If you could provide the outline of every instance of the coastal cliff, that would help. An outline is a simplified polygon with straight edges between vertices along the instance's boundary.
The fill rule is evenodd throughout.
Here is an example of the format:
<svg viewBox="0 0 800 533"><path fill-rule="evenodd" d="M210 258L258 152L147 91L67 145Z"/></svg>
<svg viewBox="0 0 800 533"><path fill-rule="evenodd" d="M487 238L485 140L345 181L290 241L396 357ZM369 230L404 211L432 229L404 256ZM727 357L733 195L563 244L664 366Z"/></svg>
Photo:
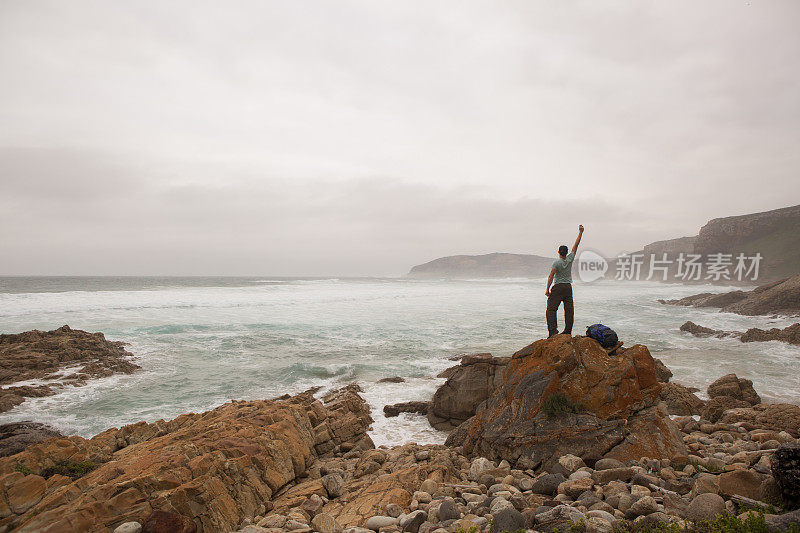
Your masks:
<svg viewBox="0 0 800 533"><path fill-rule="evenodd" d="M699 254L704 258L717 253L730 254L734 257L741 253L750 258L758 253L762 257L759 267L758 282L770 282L800 273L800 205L770 211L712 219L699 229L699 235L655 242L647 245L640 251L648 261L652 253L660 261L665 253L671 263L668 273L668 279L672 281L682 281L677 274L677 259L680 254ZM717 281L726 284L741 282L753 283L747 280L740 281L734 278L729 280L724 279Z"/></svg>

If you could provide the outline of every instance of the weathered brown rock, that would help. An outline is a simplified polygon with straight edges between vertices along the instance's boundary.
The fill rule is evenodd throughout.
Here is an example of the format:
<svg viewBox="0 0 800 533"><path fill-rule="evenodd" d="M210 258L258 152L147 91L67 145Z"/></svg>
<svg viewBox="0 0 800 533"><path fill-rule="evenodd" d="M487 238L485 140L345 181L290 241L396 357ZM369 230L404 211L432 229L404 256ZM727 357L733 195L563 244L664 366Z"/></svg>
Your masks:
<svg viewBox="0 0 800 533"><path fill-rule="evenodd" d="M663 383L659 398L666 403L670 414L685 416L696 415L700 415L706 403L699 398L686 387L677 383Z"/></svg>
<svg viewBox="0 0 800 533"><path fill-rule="evenodd" d="M786 431L795 438L800 437L800 407L792 404L779 403L777 404L759 404L752 407L735 408L724 413L720 421L727 424L741 423L747 430L760 429L767 429L777 431Z"/></svg>
<svg viewBox="0 0 800 533"><path fill-rule="evenodd" d="M739 301L723 307L722 311L752 316L770 314L795 314L800 313L800 273L789 278L761 286L747 293L745 298Z"/></svg>
<svg viewBox="0 0 800 533"><path fill-rule="evenodd" d="M655 358L654 359L656 371L656 376L659 382L664 383L668 383L673 376L673 374L669 368L665 365L661 359Z"/></svg>
<svg viewBox="0 0 800 533"><path fill-rule="evenodd" d="M658 300L664 304L700 307L719 307L722 312L728 312L751 316L759 315L780 314L794 315L800 313L800 274L796 274L791 277L778 280L762 285L751 291L746 292L736 291L721 294L703 293L676 300Z"/></svg>
<svg viewBox="0 0 800 533"><path fill-rule="evenodd" d="M127 521L142 521L154 511L162 510L188 517L203 531L226 531L235 528L245 516L253 517L258 506L303 474L316 459L340 447L363 448L373 447L365 431L371 422L369 408L357 393L357 386L348 386L317 401L309 392L282 400L231 402L203 414L186 414L168 422L140 423L106 431L89 440L78 437L55 439L31 445L21 453L0 459L0 500L16 502L10 513L0 520L0 527L18 528L22 531L105 531ZM48 479L40 501L23 512L26 505L37 498L42 485L40 474L59 461L92 461L97 467L75 481L56 475ZM17 471L21 464L34 473L26 476Z"/></svg>
<svg viewBox="0 0 800 533"><path fill-rule="evenodd" d="M765 477L751 470L743 470L745 469L721 473L718 477L718 485L720 493L729 497L735 495L743 496L757 501L762 499L761 487Z"/></svg>
<svg viewBox="0 0 800 533"><path fill-rule="evenodd" d="M752 381L747 379L737 377L736 374L726 374L715 381L707 388L707 393L710 398L725 396L744 401L751 405L755 405L761 403L761 399L753 387Z"/></svg>
<svg viewBox="0 0 800 533"><path fill-rule="evenodd" d="M594 339L559 335L538 341L514 354L505 371L501 384L474 416L449 436L447 445L463 445L465 453L505 459L521 468L553 466L561 454L602 456L608 454L622 460L644 456L660 458L686 452L676 427L662 411L656 408L661 387L656 376L655 362L646 347L637 345L610 356ZM557 392L582 409L580 413L549 417L543 409L546 399Z"/></svg>
<svg viewBox="0 0 800 533"><path fill-rule="evenodd" d="M710 399L705 405L701 414L702 418L714 422L720 421L726 412L733 409L745 407L745 408L751 406L748 402L728 396L719 396Z"/></svg>
<svg viewBox="0 0 800 533"><path fill-rule="evenodd" d="M25 397L39 397L53 394L56 388L68 383L75 386L83 385L87 379L110 376L116 373L131 373L141 367L131 361L132 354L123 349L124 343L107 341L102 333L91 333L72 329L65 325L55 330L45 332L34 330L18 334L0 334L0 385L7 385L22 381L35 380L45 381L43 385L3 387L0 391L0 412L8 410L24 401ZM74 370L66 377L55 375L58 371L67 368Z"/></svg>
<svg viewBox="0 0 800 533"><path fill-rule="evenodd" d="M718 337L718 338L738 336L742 333L733 331L714 330L694 323L690 321L688 321L679 327L680 331L689 333L697 337Z"/></svg>
<svg viewBox="0 0 800 533"><path fill-rule="evenodd" d="M476 408L492 394L502 379L504 369L510 358L494 357L489 353L465 355L461 360L461 364L454 370L445 383L435 392L427 412L428 419L432 426L438 429L447 430L457 426L475 414Z"/></svg>
<svg viewBox="0 0 800 533"><path fill-rule="evenodd" d="M773 328L766 330L755 328L748 329L739 339L743 342L760 342L777 340L783 342L796 345L800 345L800 323L796 323L783 329Z"/></svg>

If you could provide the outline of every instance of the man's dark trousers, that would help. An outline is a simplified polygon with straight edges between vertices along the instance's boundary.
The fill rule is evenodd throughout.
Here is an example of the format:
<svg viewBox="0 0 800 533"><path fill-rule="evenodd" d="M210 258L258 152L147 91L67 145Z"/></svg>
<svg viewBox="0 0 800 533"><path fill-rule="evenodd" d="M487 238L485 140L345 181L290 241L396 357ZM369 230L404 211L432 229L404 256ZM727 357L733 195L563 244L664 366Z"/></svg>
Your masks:
<svg viewBox="0 0 800 533"><path fill-rule="evenodd" d="M565 322L565 328L563 333L571 334L574 317L574 312L572 292L572 287L570 283L559 283L552 286L547 303L546 318L550 337L558 333L557 322L557 311L561 303L564 302Z"/></svg>

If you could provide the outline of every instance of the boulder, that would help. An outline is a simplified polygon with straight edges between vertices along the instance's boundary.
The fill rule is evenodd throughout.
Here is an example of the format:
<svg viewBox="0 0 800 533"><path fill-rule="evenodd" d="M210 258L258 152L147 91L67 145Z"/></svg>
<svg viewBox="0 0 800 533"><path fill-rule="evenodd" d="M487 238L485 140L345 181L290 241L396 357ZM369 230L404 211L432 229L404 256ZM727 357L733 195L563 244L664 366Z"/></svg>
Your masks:
<svg viewBox="0 0 800 533"><path fill-rule="evenodd" d="M439 517L440 521L455 520L460 519L460 514L452 498L447 498L442 501L439 507Z"/></svg>
<svg viewBox="0 0 800 533"><path fill-rule="evenodd" d="M142 529L142 526L139 522L131 521L130 522L126 522L116 527L113 531L113 533L140 533Z"/></svg>
<svg viewBox="0 0 800 533"><path fill-rule="evenodd" d="M722 473L718 477L718 486L720 493L730 496L737 495L756 500L761 500L761 487L765 477L753 471L741 469Z"/></svg>
<svg viewBox="0 0 800 533"><path fill-rule="evenodd" d="M712 399L721 396L725 396L744 401L751 405L755 405L761 403L761 399L754 389L752 381L747 379L737 377L736 374L728 374L716 380L708 387L707 392L708 396Z"/></svg>
<svg viewBox="0 0 800 533"><path fill-rule="evenodd" d="M601 458L596 461L594 467L595 470L604 470L622 468L625 466L622 462L615 459L609 458Z"/></svg>
<svg viewBox="0 0 800 533"><path fill-rule="evenodd" d="M559 485L564 482L566 478L562 474L558 473L554 474L546 473L539 477L533 482L532 491L537 494L542 494L550 496L557 494Z"/></svg>
<svg viewBox="0 0 800 533"><path fill-rule="evenodd" d="M601 470L597 470L591 474L595 484L603 485L611 481L623 481L628 482L634 477L635 472L632 468L626 467L619 468L609 468Z"/></svg>
<svg viewBox="0 0 800 533"><path fill-rule="evenodd" d="M686 518L693 521L709 520L714 518L714 516L725 511L725 502L723 498L717 494L711 493L704 493L698 495L693 498L686 511Z"/></svg>
<svg viewBox="0 0 800 533"><path fill-rule="evenodd" d="M598 517L589 517L583 522L585 533L611 533L614 531L614 527L611 522L606 519Z"/></svg>
<svg viewBox="0 0 800 533"><path fill-rule="evenodd" d="M775 451L771 459L771 467L773 476L779 487L783 498L786 503L792 507L800 506L800 444L795 442L791 443L784 443Z"/></svg>
<svg viewBox="0 0 800 533"><path fill-rule="evenodd" d="M316 532L323 533L338 533L342 531L341 527L332 516L325 513L320 513L315 515L311 522L311 525Z"/></svg>
<svg viewBox="0 0 800 533"><path fill-rule="evenodd" d="M648 515L657 511L658 509L658 504L652 496L645 496L634 502L626 512L626 517L630 518L634 518L639 516Z"/></svg>
<svg viewBox="0 0 800 533"><path fill-rule="evenodd" d="M520 512L512 507L510 508L504 508L498 511L493 517L491 533L508 533L526 529L527 527L527 521L521 512Z"/></svg>
<svg viewBox="0 0 800 533"><path fill-rule="evenodd" d="M559 505L547 511L535 515L535 530L545 533L552 533L556 531L568 530L571 525L579 523L585 519L586 515L577 509L566 505Z"/></svg>
<svg viewBox="0 0 800 533"><path fill-rule="evenodd" d="M795 532L800 530L800 509L792 512L786 513L779 515L765 515L765 521L768 527L775 531L784 532Z"/></svg>
<svg viewBox="0 0 800 533"><path fill-rule="evenodd" d="M558 493L563 494L574 500L578 498L583 493L592 489L594 485L594 480L590 477L587 478L569 479L558 486Z"/></svg>
<svg viewBox="0 0 800 533"><path fill-rule="evenodd" d="M655 362L646 347L637 345L611 356L592 338L557 335L536 342L514 354L505 371L500 385L472 417L448 437L447 445L462 446L466 453L486 456L491 459L503 458L520 468L553 468L562 455L609 457L621 460L637 459L641 457L666 458L686 451L678 429L663 410L656 408L661 387L656 377Z"/></svg>
<svg viewBox="0 0 800 533"><path fill-rule="evenodd" d="M344 481L341 475L334 473L325 475L322 479L322 483L327 493L329 498L334 499L340 497L344 492Z"/></svg>
<svg viewBox="0 0 800 533"><path fill-rule="evenodd" d="M712 422L717 422L721 420L727 411L738 408L746 407L750 407L749 403L743 400L734 398L729 396L718 396L710 399L705 405L701 414L701 417Z"/></svg>
<svg viewBox="0 0 800 533"><path fill-rule="evenodd" d="M404 532L417 533L420 527L427 519L427 513L422 510L416 510L406 515L402 515L399 520L399 525Z"/></svg>
<svg viewBox="0 0 800 533"><path fill-rule="evenodd" d="M571 474L582 468L586 466L584 462L581 458L571 454L562 455L558 460L559 465L569 474Z"/></svg>
<svg viewBox="0 0 800 533"><path fill-rule="evenodd" d="M477 481L483 473L494 468L494 464L490 461L484 457L475 457L471 462L469 472L470 479Z"/></svg>
<svg viewBox="0 0 800 533"><path fill-rule="evenodd" d="M503 371L510 358L494 357L490 354L471 354L463 357L460 364L451 374L446 381L434 394L427 412L428 418L432 426L438 429L450 429L462 423L474 415L478 406L493 393L497 385L502 379Z"/></svg>
<svg viewBox="0 0 800 533"><path fill-rule="evenodd" d="M376 515L368 518L364 526L364 527L373 531L379 531L381 528L393 526L400 524L398 518L393 517Z"/></svg>

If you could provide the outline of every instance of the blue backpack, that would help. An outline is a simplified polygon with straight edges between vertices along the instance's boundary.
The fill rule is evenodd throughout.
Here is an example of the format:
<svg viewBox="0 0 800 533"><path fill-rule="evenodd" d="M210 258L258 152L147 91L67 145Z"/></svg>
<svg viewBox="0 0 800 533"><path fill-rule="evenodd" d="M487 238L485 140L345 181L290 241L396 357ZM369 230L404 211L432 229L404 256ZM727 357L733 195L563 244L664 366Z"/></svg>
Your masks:
<svg viewBox="0 0 800 533"><path fill-rule="evenodd" d="M618 336L613 330L606 326L598 323L587 327L586 336L594 339L601 344L602 348L610 348L616 345L618 341Z"/></svg>

